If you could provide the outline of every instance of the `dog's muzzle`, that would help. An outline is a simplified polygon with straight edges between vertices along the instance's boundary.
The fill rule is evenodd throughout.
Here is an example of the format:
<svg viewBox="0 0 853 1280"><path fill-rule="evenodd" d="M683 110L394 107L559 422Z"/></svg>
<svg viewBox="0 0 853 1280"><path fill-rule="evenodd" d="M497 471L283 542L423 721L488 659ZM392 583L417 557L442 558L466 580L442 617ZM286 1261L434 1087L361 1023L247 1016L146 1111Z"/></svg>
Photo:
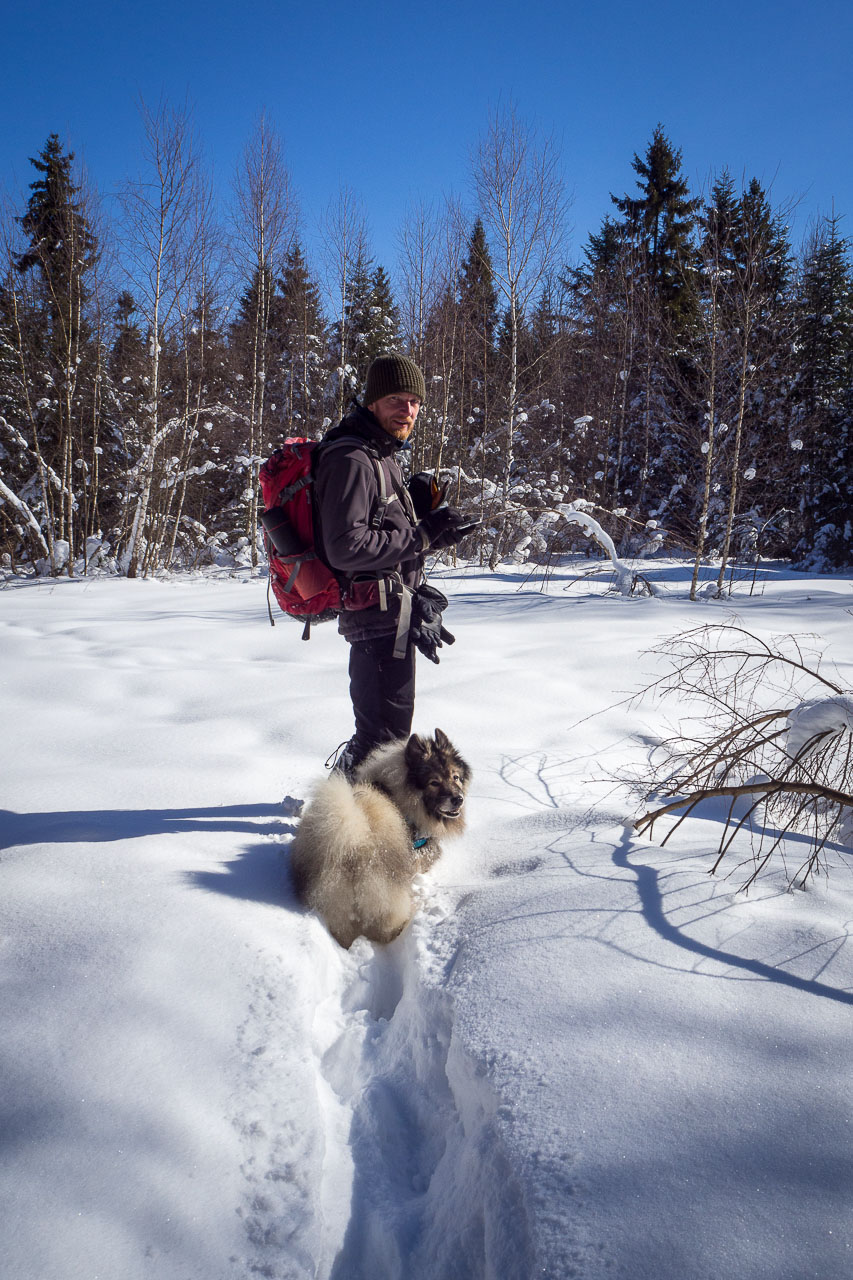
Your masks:
<svg viewBox="0 0 853 1280"><path fill-rule="evenodd" d="M464 801L464 797L460 796L458 797L451 797L442 804L439 809L441 816L448 818L453 818L458 817L462 810Z"/></svg>

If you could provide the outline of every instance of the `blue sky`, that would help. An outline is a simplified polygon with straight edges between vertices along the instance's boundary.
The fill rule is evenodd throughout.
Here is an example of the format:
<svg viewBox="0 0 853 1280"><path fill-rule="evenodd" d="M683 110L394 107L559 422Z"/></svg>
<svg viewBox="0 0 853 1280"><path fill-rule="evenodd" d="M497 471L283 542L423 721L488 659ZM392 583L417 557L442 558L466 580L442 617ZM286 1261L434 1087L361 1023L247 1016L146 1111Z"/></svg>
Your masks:
<svg viewBox="0 0 853 1280"><path fill-rule="evenodd" d="M54 130L84 159L94 182L107 193L138 167L141 136L137 99L187 101L225 202L236 162L262 108L278 128L301 204L304 233L311 254L319 216L344 183L364 200L377 260L394 271L397 233L408 205L453 191L470 200L469 156L493 106L511 97L523 118L556 135L561 145L566 184L573 195L571 259L612 208L609 195L635 191L631 157L643 153L658 121L683 153L683 169L697 191L726 164L736 178L755 176L772 187L773 202L800 201L791 225L797 245L817 212L845 214L841 232L853 236L853 4L848 0L721 0L713 5L670 0L557 3L552 0L440 0L432 7L389 2L250 0L238 5L217 0L154 0L131 6L116 0L29 0L4 16L0 184L22 191L35 175L27 161Z"/></svg>

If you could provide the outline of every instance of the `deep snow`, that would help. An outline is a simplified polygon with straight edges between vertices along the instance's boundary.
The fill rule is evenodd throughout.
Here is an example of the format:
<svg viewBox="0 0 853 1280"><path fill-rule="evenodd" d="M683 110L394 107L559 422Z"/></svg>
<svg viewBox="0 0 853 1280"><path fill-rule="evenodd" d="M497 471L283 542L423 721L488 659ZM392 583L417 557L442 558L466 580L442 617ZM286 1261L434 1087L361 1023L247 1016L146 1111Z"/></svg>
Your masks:
<svg viewBox="0 0 853 1280"><path fill-rule="evenodd" d="M830 877L792 894L777 869L745 897L708 872L720 827L712 812L686 822L665 850L632 835L633 800L619 779L640 763L663 723L663 710L626 701L657 669L645 653L657 639L733 612L759 634L816 631L852 687L851 578L806 578L768 567L758 595L689 604L687 569L655 565L659 599L606 596L580 565L553 576L544 592L522 571L440 573L458 643L419 669L417 729L445 728L474 766L468 833L419 885L421 907L409 930L387 949L360 941L346 954L292 901L285 854L299 802L350 725L344 642L327 626L304 645L294 624L267 625L263 582L239 576L8 583L0 593L0 684L3 707L0 898L3 1033L0 1039L0 1257L15 1280L229 1280L251 1276L428 1280L625 1277L629 1280L839 1280L852 1274L850 1053L853 980L850 851L833 850Z"/></svg>

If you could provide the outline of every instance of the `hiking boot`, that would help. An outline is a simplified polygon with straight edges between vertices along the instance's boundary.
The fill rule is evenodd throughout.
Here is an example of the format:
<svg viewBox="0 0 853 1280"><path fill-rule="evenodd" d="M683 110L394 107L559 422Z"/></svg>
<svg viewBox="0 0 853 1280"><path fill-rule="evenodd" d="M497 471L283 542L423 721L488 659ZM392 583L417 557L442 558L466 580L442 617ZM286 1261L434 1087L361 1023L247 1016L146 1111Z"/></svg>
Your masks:
<svg viewBox="0 0 853 1280"><path fill-rule="evenodd" d="M356 752L352 738L338 746L325 762L325 767L329 769L331 773L340 773L349 781L353 781L354 771L361 758Z"/></svg>

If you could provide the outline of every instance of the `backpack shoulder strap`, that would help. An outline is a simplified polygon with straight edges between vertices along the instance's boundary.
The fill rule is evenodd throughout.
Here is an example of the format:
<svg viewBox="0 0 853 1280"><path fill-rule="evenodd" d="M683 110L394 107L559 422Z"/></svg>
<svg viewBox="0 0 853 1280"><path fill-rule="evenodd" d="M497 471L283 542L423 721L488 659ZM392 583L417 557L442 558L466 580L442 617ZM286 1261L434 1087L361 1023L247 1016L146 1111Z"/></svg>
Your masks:
<svg viewBox="0 0 853 1280"><path fill-rule="evenodd" d="M377 453L368 442L358 436L342 436L328 442L321 442L318 451L318 457L322 457L324 451L344 445L357 447L371 459L376 473L379 496L379 500L370 521L371 528L376 529L381 528L389 502L393 500L396 495L389 495L385 472Z"/></svg>

